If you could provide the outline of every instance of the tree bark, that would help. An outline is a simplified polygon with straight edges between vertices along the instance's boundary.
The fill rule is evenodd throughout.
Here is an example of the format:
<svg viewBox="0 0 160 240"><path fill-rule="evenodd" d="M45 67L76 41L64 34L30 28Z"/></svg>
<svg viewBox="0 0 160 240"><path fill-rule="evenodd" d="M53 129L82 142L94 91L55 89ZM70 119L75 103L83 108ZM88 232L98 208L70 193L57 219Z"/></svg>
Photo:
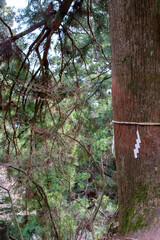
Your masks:
<svg viewBox="0 0 160 240"><path fill-rule="evenodd" d="M160 122L160 109L159 105L160 101L160 13L156 5L157 0L110 0L110 29L112 57L112 91L114 118L115 121L136 122ZM135 231L142 228L148 228L160 220L160 126L148 126L114 123L115 143L115 147L117 171L118 191L120 232ZM136 136L137 127L139 131L141 140L138 158L134 158L134 151L137 135Z"/></svg>

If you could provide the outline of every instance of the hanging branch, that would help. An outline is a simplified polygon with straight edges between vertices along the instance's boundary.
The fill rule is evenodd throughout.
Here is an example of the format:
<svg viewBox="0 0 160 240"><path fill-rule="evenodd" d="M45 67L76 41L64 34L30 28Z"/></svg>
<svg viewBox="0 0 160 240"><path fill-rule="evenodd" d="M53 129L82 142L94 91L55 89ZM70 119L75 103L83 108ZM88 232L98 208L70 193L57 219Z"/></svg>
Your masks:
<svg viewBox="0 0 160 240"><path fill-rule="evenodd" d="M48 201L46 194L43 188L37 183L33 180L31 176L29 176L26 172L21 169L11 166L9 166L9 167L18 171L22 173L27 177L28 177L31 182L35 185L37 190L41 196L45 203L48 209L49 214L51 221L55 234L57 240L60 240L60 236L59 235L53 219L50 207ZM53 229L52 232L53 234ZM23 240L22 238L21 240Z"/></svg>
<svg viewBox="0 0 160 240"><path fill-rule="evenodd" d="M46 37L47 39L44 45L44 51L42 63L40 60L41 65L43 65L47 71L48 69L48 62L47 57L50 46L51 40L51 38L55 31L58 30L63 20L63 19L67 13L73 1L74 0L64 0L62 4L59 9L59 10L55 16L55 19L53 19L51 25L47 30L40 38L37 42L35 49L37 53L38 54L38 49L40 45L44 40ZM38 56L38 58L40 58L39 55Z"/></svg>
<svg viewBox="0 0 160 240"><path fill-rule="evenodd" d="M88 149L85 145L75 138L63 133L61 134L65 136L66 136L66 137L71 139L76 142L82 147L83 147L87 154L93 161L97 169L98 169L101 176L103 183L104 181L104 177L102 172L101 169L96 162L96 161L89 150Z"/></svg>
<svg viewBox="0 0 160 240"><path fill-rule="evenodd" d="M10 192L11 191L6 188L2 186L0 186L0 188L4 189L8 194L10 201L13 214L14 219L18 229L19 235L21 240L23 240L23 236L21 230L21 229L18 222L15 211L12 199Z"/></svg>
<svg viewBox="0 0 160 240"><path fill-rule="evenodd" d="M11 29L9 25L0 17L0 21L7 27L10 33L11 37L12 38L13 38L13 34Z"/></svg>
<svg viewBox="0 0 160 240"><path fill-rule="evenodd" d="M90 23L90 16L89 12L90 14L88 3L87 6L87 22L91 33L94 40L100 48L103 55L108 62L108 59L105 54L103 50L103 49L102 45L98 42L95 36Z"/></svg>

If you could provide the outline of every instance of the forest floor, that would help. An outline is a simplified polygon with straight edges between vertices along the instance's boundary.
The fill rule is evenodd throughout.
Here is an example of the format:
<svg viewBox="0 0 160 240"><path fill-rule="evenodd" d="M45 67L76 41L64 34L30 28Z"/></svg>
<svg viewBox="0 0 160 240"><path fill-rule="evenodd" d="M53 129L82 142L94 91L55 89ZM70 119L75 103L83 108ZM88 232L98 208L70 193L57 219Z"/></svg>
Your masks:
<svg viewBox="0 0 160 240"><path fill-rule="evenodd" d="M104 237L97 240L143 240L141 239L146 240L156 240L153 238L141 238L129 237L122 235L114 235L116 236L108 237ZM156 239L157 240L159 240L160 240L160 238L158 239L156 237Z"/></svg>
<svg viewBox="0 0 160 240"><path fill-rule="evenodd" d="M153 229L147 232L139 231L139 232L132 235L114 235L111 237L104 237L97 240L160 240L160 230L156 230L158 229L154 230Z"/></svg>
<svg viewBox="0 0 160 240"><path fill-rule="evenodd" d="M122 235L115 235L111 237L106 237L108 236L98 239L99 240L142 240L140 239L131 237Z"/></svg>

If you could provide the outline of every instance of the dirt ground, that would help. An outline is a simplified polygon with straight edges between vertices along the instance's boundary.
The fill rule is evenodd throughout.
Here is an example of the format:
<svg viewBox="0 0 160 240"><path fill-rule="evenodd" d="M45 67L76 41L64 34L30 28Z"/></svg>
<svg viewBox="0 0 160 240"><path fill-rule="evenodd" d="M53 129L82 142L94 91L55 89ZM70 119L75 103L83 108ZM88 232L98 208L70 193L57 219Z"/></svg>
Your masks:
<svg viewBox="0 0 160 240"><path fill-rule="evenodd" d="M111 237L106 237L108 236L98 239L99 240L142 240L140 239L139 239L127 236L121 235L115 235Z"/></svg>
<svg viewBox="0 0 160 240"><path fill-rule="evenodd" d="M154 230L153 229L147 232L140 231L131 236L132 235L115 235L111 237L106 237L108 236L98 239L99 240L160 240L160 230L156 230L158 229Z"/></svg>

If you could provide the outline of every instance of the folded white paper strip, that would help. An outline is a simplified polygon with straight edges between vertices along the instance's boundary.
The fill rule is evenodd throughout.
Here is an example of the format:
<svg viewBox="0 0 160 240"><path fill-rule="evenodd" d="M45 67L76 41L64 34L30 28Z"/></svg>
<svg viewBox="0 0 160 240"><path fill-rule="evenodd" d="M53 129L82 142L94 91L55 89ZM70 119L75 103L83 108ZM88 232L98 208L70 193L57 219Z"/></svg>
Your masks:
<svg viewBox="0 0 160 240"><path fill-rule="evenodd" d="M138 158L139 148L140 150L140 145L141 141L140 136L138 129L137 128L137 133L136 131L137 137L134 151L134 157L137 158Z"/></svg>

